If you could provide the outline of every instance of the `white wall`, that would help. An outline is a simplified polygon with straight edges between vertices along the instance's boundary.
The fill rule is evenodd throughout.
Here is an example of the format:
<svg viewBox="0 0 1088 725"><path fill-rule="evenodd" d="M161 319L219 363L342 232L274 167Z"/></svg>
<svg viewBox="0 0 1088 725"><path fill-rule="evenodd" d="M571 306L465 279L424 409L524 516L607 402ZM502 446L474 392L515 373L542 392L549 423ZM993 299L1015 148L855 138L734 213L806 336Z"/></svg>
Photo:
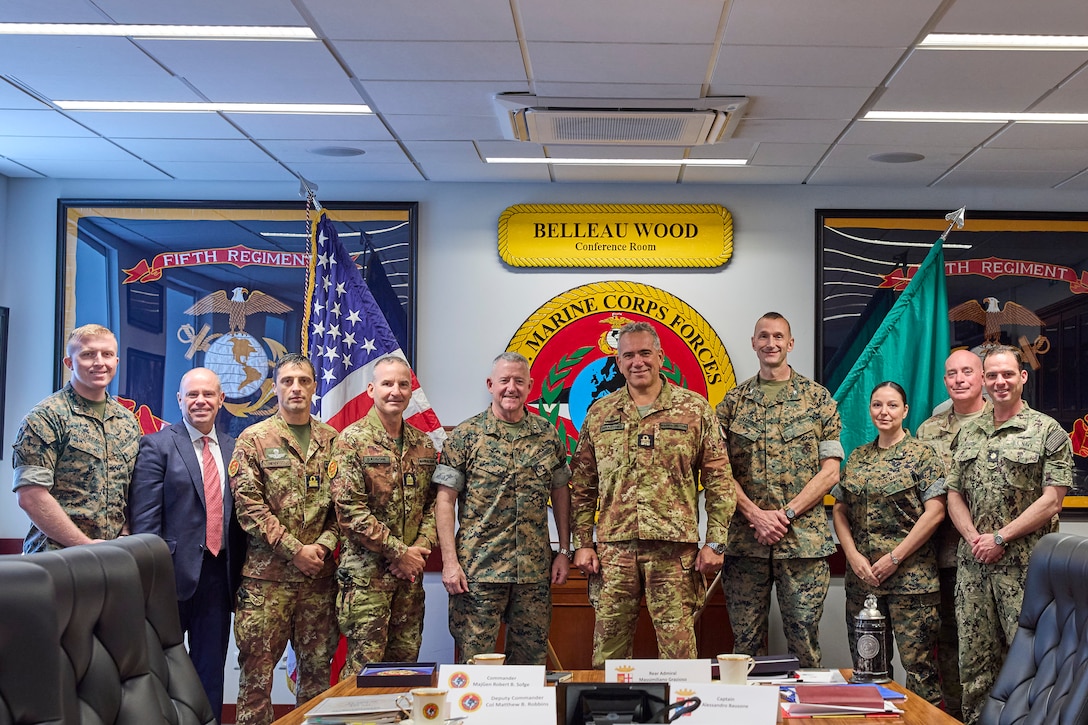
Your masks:
<svg viewBox="0 0 1088 725"><path fill-rule="evenodd" d="M657 286L684 300L703 315L725 344L739 380L753 375L757 365L748 343L755 318L772 308L790 318L797 343L791 361L802 374L813 374L815 273L814 212L815 208L940 209L1019 210L1073 211L1085 208L1082 192L1048 191L749 186L482 184L336 184L318 180L324 201L420 201L417 372L441 421L452 425L482 409L488 403L484 383L490 359L504 349L514 331L537 307L561 292L596 280L627 279ZM734 221L734 257L725 267L714 270L524 270L505 267L497 255L496 219L509 205L529 203L720 203L730 210ZM12 307L12 348L18 352L10 361L3 451L7 459L18 422L29 407L52 391L56 246L56 204L58 198L205 199L298 200L297 184L210 184L31 180L12 179L0 189L0 304ZM828 602L822 633L829 664L847 666L841 580ZM0 538L22 538L28 524L11 495L0 495ZM11 466L1 466L0 491L10 491ZM1088 533L1088 526L1066 525L1062 528Z"/></svg>

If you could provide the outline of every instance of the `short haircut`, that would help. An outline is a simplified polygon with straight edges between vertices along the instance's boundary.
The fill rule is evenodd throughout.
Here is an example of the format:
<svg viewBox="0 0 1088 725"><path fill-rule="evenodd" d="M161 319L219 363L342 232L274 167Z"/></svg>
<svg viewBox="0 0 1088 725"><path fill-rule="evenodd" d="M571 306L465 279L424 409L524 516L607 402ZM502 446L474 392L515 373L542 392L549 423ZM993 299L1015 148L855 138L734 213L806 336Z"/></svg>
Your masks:
<svg viewBox="0 0 1088 725"><path fill-rule="evenodd" d="M110 337L116 339L116 337L110 329L98 324L93 323L83 325L74 329L67 338L65 348L67 357L71 357L74 349L76 345L81 345L83 340L90 337Z"/></svg>
<svg viewBox="0 0 1088 725"><path fill-rule="evenodd" d="M767 319L772 320L782 320L787 326L787 330L792 337L792 328L787 318L779 312L773 311L769 311L758 317L757 324L759 320Z"/></svg>
<svg viewBox="0 0 1088 725"><path fill-rule="evenodd" d="M379 366L395 364L401 365L404 368L411 374L411 367L407 361L407 360L400 356L393 354L387 354L374 361L373 368L375 371Z"/></svg>
<svg viewBox="0 0 1088 725"><path fill-rule="evenodd" d="M279 358L275 364L273 377L274 381L278 381L279 370L284 367L290 365L304 366L309 368L311 374L316 380L316 370L309 358L299 353L288 353Z"/></svg>
<svg viewBox="0 0 1088 725"><path fill-rule="evenodd" d="M494 358L492 365L492 370L501 361L503 361L523 365L528 368L530 367L528 359L520 353L513 351L505 351Z"/></svg>
<svg viewBox="0 0 1088 725"><path fill-rule="evenodd" d="M904 405L908 405L907 395L905 390L899 383L889 380L878 383L871 392L870 399L879 389L886 387L892 388L894 390L900 395Z"/></svg>
<svg viewBox="0 0 1088 725"><path fill-rule="evenodd" d="M650 334L653 340L653 349L658 350L662 349L660 338L657 331L649 322L642 321L628 323L621 327L617 336L617 344L625 335L641 333L646 333Z"/></svg>
<svg viewBox="0 0 1088 725"><path fill-rule="evenodd" d="M1020 348L1008 345L999 344L986 349L982 359L985 367L985 360L993 355L1002 354L1007 354L1013 356L1016 360L1019 367L1022 368L1024 364L1022 352Z"/></svg>

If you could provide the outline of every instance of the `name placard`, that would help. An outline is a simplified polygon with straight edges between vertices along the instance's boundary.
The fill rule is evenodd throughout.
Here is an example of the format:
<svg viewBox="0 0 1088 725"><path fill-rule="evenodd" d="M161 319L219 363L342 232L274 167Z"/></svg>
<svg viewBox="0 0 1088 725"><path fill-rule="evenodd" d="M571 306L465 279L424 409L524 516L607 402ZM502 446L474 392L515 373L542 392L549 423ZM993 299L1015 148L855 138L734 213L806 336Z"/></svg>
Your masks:
<svg viewBox="0 0 1088 725"><path fill-rule="evenodd" d="M676 683L669 688L673 702L695 696L701 700L700 707L682 718L685 725L718 725L729 722L739 722L754 725L771 725L777 721L779 701L779 688L774 686L725 685L717 683Z"/></svg>
<svg viewBox="0 0 1088 725"><path fill-rule="evenodd" d="M733 245L733 226L730 212L722 206L709 204L643 205L604 204L594 205L527 205L513 205L504 211L498 220L498 247L501 258L511 266L534 267L712 267L724 265L731 257Z"/></svg>
<svg viewBox="0 0 1088 725"><path fill-rule="evenodd" d="M545 667L541 665L504 665L500 666L482 665L441 664L439 668L438 686L453 689L462 689L479 686L515 688L522 690L529 688L543 687L545 683Z"/></svg>
<svg viewBox="0 0 1088 725"><path fill-rule="evenodd" d="M447 697L450 707L450 718L466 717L474 725L508 725L513 722L522 725L555 725L556 719L555 688L540 686L514 689L504 686L479 685L458 689L451 689ZM490 669L502 669L502 667L493 667Z"/></svg>
<svg viewBox="0 0 1088 725"><path fill-rule="evenodd" d="M639 659L635 660L607 660L605 667L605 682L655 682L710 683L712 679L711 661L707 660L690 660Z"/></svg>

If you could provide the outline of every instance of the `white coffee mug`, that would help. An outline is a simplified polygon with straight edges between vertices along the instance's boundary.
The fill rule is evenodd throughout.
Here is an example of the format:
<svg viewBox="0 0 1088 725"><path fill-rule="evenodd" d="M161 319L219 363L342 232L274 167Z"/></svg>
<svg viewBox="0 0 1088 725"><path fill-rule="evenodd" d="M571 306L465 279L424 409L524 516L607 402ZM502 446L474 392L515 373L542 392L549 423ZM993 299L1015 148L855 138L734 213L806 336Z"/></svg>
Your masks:
<svg viewBox="0 0 1088 725"><path fill-rule="evenodd" d="M468 660L468 664L473 665L504 665L506 655L501 653L486 653L484 654L478 654Z"/></svg>
<svg viewBox="0 0 1088 725"><path fill-rule="evenodd" d="M743 654L718 654L717 658L719 669L719 679L721 684L744 685L747 681L747 676L754 667L755 663L751 656Z"/></svg>
<svg viewBox="0 0 1088 725"><path fill-rule="evenodd" d="M449 706L447 699L448 690L437 688L416 688L409 691L407 695L399 695L396 699L397 706L404 715L408 715L416 725L420 723L441 723L449 718Z"/></svg>

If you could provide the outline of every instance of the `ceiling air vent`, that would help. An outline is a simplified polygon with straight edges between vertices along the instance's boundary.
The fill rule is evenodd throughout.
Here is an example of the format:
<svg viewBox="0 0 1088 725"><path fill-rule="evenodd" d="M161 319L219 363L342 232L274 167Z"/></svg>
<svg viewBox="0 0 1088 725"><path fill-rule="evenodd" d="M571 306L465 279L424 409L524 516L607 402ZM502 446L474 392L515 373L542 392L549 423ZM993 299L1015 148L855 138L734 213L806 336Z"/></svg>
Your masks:
<svg viewBox="0 0 1088 725"><path fill-rule="evenodd" d="M748 100L744 97L725 97L698 99L693 101L645 99L602 99L542 98L525 94L498 94L496 100L505 134L509 139L542 144L646 145L693 146L716 143L730 137L739 123Z"/></svg>

